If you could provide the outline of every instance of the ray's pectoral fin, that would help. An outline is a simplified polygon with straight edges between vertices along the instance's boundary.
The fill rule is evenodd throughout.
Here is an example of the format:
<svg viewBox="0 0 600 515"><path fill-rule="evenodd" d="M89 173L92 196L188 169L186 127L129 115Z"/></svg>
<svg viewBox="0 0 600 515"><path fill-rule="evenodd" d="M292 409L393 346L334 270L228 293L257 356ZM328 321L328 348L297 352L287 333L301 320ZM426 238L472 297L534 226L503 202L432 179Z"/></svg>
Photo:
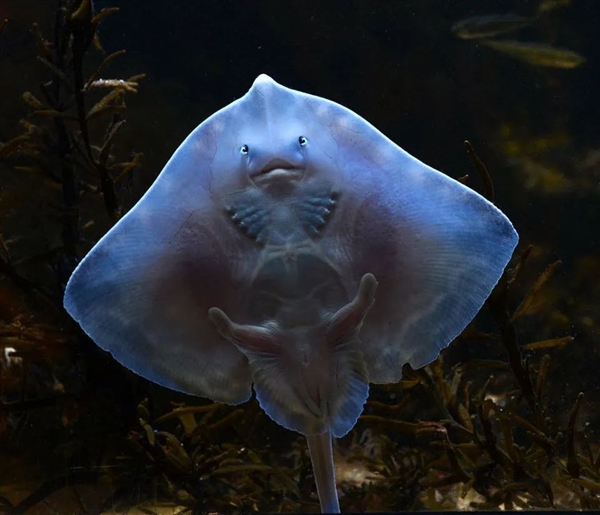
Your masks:
<svg viewBox="0 0 600 515"><path fill-rule="evenodd" d="M354 299L312 327L283 328L271 321L262 325L246 325L234 323L222 310L215 307L209 310L209 316L221 335L236 345L246 356L250 362L256 395L261 406L270 417L282 426L307 435L329 432L335 437L342 437L353 427L361 413L368 394L368 375L359 346L359 331L365 317L374 301L377 283L373 274L364 274Z"/></svg>

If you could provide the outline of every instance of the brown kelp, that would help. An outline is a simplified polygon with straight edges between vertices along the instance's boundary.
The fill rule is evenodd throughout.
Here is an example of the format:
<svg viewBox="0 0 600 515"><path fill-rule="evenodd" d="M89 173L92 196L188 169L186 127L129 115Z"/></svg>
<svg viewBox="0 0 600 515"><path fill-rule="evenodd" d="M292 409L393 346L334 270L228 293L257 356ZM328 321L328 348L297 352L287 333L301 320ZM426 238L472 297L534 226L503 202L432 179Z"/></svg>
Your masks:
<svg viewBox="0 0 600 515"><path fill-rule="evenodd" d="M89 411L81 406L92 393L81 376L82 366L89 374L92 361L80 337L66 328L62 308L63 287L80 255L80 245L85 245L95 227L103 230L120 216L122 198L127 191L129 174L140 165L140 155L132 152L123 159L114 151L124 126L125 97L135 92L143 75L136 75L125 80L101 78L110 70L110 63L125 51L104 55L97 29L106 16L119 10L111 7L94 13L90 0L59 2L52 32L46 37L35 23L31 31L37 47L37 60L45 72L46 78L36 91L25 91L21 97L30 112L20 120L21 134L0 144L0 165L3 175L2 210L2 234L0 238L0 332L3 353L0 359L0 439L3 455L0 481L4 485L19 481L22 476L29 481L39 477L41 492L48 492L67 481L66 477L43 482L43 478L53 474L37 472L37 466L27 461L41 450L34 444L20 454L26 428L46 409L60 415L60 426L65 429L75 427ZM106 215L90 214L89 206L104 205ZM1 38L11 34L11 20L3 21ZM81 474L88 480L90 473Z"/></svg>
<svg viewBox="0 0 600 515"><path fill-rule="evenodd" d="M60 513L112 510L121 513L136 505L148 513L162 505L197 513L239 511L315 511L319 508L303 439L276 427L253 401L240 407L229 407L158 390L130 377L99 355L61 311L62 286L78 256L122 213L128 178L141 161L125 137L124 100L132 94L139 79L101 79L121 52L99 58L96 16L85 2L61 2L51 42L33 29L43 59L39 66L48 73L47 85L24 96L31 112L21 124L24 134L5 142L0 150L6 188L3 196L0 293L0 460L0 507L11 513L23 513L42 504ZM589 397L566 391L565 410L554 409L552 395L569 380L561 372L561 352L575 349L579 339L556 329L553 285L559 278L561 264L540 254L538 247L526 247L502 279L484 309L444 356L423 371L406 370L398 385L373 386L371 398L357 427L340 442L335 452L343 511L464 508L600 508L600 448L592 433L582 430L589 415ZM48 206L50 216L43 233L22 222L31 216L23 206L24 202ZM493 200L493 184L481 159L473 162L484 185L483 194ZM80 115L74 76L80 72L82 110ZM592 261L581 264L583 270L598 270ZM12 30L9 20L0 38ZM18 191L20 184L27 184L26 194ZM26 246L22 238L37 240ZM582 272L581 283L592 274ZM467 155L477 157L471 145ZM113 384L115 395L106 393Z"/></svg>

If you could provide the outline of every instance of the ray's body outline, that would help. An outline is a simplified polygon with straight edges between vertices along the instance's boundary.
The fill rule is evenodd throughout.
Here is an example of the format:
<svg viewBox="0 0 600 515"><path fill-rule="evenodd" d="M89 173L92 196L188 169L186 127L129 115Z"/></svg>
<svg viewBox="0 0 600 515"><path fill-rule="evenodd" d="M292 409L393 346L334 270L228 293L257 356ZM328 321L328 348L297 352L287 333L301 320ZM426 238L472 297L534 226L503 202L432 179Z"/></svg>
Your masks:
<svg viewBox="0 0 600 515"><path fill-rule="evenodd" d="M137 374L170 388L236 405L250 398L252 385L262 408L277 423L307 436L322 511L339 511L330 438L344 436L355 424L368 396L369 383L398 382L404 362L418 368L432 361L473 318L500 277L519 238L509 220L497 208L471 190L412 157L358 115L339 104L280 86L267 75L259 76L247 94L208 118L185 139L146 194L92 249L75 270L66 288L64 307L96 343ZM277 252L296 263L278 262ZM309 284L325 280L326 289Z"/></svg>

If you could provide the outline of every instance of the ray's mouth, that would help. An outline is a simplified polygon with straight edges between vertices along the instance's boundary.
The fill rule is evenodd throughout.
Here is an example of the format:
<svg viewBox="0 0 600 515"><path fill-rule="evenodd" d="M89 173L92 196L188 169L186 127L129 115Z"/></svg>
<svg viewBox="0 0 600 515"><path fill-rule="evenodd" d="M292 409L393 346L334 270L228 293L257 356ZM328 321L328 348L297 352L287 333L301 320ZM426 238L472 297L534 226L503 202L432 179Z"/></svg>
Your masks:
<svg viewBox="0 0 600 515"><path fill-rule="evenodd" d="M268 184L272 182L288 181L295 182L301 180L304 175L304 168L299 168L283 160L275 159L266 164L261 170L251 176L252 180L258 185Z"/></svg>

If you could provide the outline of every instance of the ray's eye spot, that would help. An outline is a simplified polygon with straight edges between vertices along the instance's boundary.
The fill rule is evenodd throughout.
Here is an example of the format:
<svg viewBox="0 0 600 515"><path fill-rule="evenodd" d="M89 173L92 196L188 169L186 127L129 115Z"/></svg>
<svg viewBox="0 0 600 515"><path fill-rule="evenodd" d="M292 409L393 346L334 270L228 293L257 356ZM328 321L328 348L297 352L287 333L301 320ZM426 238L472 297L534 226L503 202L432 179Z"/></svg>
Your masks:
<svg viewBox="0 0 600 515"><path fill-rule="evenodd" d="M249 151L249 148L247 144L245 144L241 146L239 152L240 150L240 154L244 155L248 155Z"/></svg>
<svg viewBox="0 0 600 515"><path fill-rule="evenodd" d="M303 147L307 145L308 141L308 139L304 136L300 136L298 139L299 144Z"/></svg>

